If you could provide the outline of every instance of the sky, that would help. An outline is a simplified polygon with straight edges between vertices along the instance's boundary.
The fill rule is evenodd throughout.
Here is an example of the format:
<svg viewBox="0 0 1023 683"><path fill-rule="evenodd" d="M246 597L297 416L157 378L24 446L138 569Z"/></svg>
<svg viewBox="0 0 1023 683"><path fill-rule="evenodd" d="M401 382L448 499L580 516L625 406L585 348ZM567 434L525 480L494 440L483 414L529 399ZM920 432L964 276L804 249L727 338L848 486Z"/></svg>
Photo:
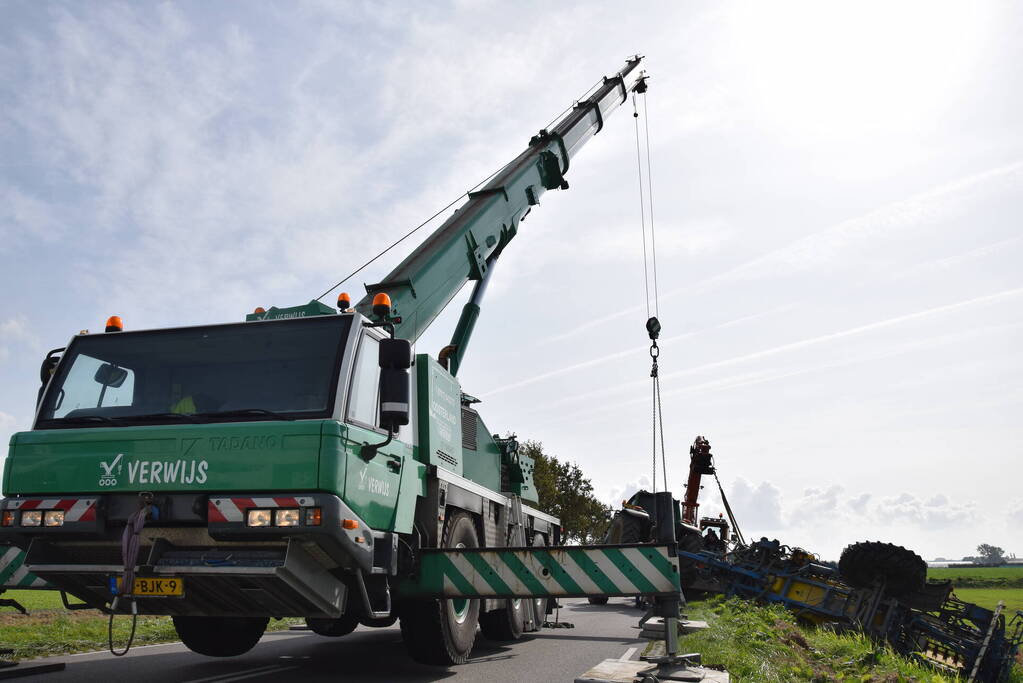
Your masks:
<svg viewBox="0 0 1023 683"><path fill-rule="evenodd" d="M692 439L709 438L724 488L747 537L769 536L835 560L844 545L863 540L898 542L929 558L969 556L983 542L1023 555L1023 135L1022 14L1013 2L679 2L645 3L627 12L612 2L488 2L103 3L7 1L0 32L0 439L31 426L41 358L83 328L98 331L112 313L134 329L240 320L255 307L305 303L515 156L536 132L598 80L639 52L649 73L650 192L658 269L656 309L663 326L660 363L669 487L681 497ZM548 192L502 257L459 377L492 432L541 441L547 452L579 464L608 504L651 484L652 424L636 133L631 111L619 111L571 163L568 191ZM357 298L415 246L414 237L344 286ZM466 289L417 344L433 355L449 340ZM712 481L704 488L702 513L718 514L721 500Z"/></svg>

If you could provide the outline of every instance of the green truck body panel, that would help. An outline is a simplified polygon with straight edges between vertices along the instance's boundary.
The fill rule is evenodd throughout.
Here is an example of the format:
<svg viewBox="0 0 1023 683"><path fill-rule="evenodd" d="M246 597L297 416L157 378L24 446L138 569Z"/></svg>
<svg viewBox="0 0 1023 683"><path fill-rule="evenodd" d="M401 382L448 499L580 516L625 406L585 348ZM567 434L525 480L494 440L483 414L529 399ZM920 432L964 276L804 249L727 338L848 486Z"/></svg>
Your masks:
<svg viewBox="0 0 1023 683"><path fill-rule="evenodd" d="M463 476L462 454L461 391L458 381L437 362L425 354L418 354L416 359L419 444L417 456L421 462L445 469Z"/></svg>
<svg viewBox="0 0 1023 683"><path fill-rule="evenodd" d="M346 484L343 499L368 525L377 530L392 530L397 508L401 481L401 464L406 458L411 460L411 447L399 442L393 442L380 449L375 457L367 461L358 455L363 443L380 443L385 439L377 432L357 426L347 425ZM398 465L393 465L396 457Z"/></svg>
<svg viewBox="0 0 1023 683"><path fill-rule="evenodd" d="M7 458L4 494L52 494L206 490L223 492L261 490L272 484L274 489L285 491L307 490L316 487L321 436L321 420L304 420L157 426L39 430L17 434Z"/></svg>
<svg viewBox="0 0 1023 683"><path fill-rule="evenodd" d="M416 497L425 493L425 467L413 460L411 446L395 440L368 462L359 457L360 445L384 440L378 432L329 420L307 420L216 424L46 430L18 433L12 441L5 469L4 495L115 493L143 491L180 492L201 491L218 492L275 490L279 492L321 490L338 495L375 530L411 532Z"/></svg>
<svg viewBox="0 0 1023 683"><path fill-rule="evenodd" d="M266 320L272 320L298 318L335 314L337 311L329 306L314 299L307 304L299 306L283 308L271 307L262 313L252 313L246 315L246 322Z"/></svg>
<svg viewBox="0 0 1023 683"><path fill-rule="evenodd" d="M495 491L503 491L501 476L502 453L500 448L488 433L485 425L479 415L470 410L461 410L461 416L464 430L467 425L471 425L462 444L463 473L465 477Z"/></svg>

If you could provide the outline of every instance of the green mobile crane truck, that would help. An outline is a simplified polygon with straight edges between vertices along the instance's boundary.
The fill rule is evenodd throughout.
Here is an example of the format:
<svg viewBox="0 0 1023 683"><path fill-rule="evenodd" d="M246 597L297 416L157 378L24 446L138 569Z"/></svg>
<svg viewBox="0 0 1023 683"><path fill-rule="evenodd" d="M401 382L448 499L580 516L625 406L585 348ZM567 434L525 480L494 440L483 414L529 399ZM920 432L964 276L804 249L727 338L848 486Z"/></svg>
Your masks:
<svg viewBox="0 0 1023 683"><path fill-rule="evenodd" d="M110 612L172 615L181 640L194 651L213 656L239 655L255 645L272 617L304 617L313 632L342 636L359 625L386 626L400 618L403 637L413 658L440 664L466 661L480 624L485 637L514 640L528 624L521 595L544 594L520 572L528 588L473 589L451 572L431 590L415 589L427 556L438 549L531 547L560 544L559 520L537 510L531 459L520 453L515 439L493 437L456 379L494 265L544 191L569 187L564 176L576 151L603 126L606 117L646 84L636 56L574 106L556 125L531 138L528 148L480 188L382 282L372 285L353 308L343 294L337 310L316 300L300 307L257 309L245 322L126 332L114 317L103 334L80 334L45 358L34 428L12 436L4 472L0 540L26 551L25 565L30 572L90 606ZM410 352L415 341L468 280L475 285L450 342L435 358ZM565 595L593 593L595 588L551 565ZM437 599L449 595L484 595L496 597Z"/></svg>

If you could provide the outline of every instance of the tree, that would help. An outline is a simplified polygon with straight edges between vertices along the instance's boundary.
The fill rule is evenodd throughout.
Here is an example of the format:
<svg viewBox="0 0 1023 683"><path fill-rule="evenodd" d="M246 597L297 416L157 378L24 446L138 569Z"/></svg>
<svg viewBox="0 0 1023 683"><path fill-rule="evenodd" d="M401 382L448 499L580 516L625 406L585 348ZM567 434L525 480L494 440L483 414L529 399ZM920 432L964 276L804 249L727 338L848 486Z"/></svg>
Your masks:
<svg viewBox="0 0 1023 683"><path fill-rule="evenodd" d="M976 547L979 554L979 559L982 563L987 564L996 565L1005 564L1004 550L1002 548L988 544L981 544Z"/></svg>
<svg viewBox="0 0 1023 683"><path fill-rule="evenodd" d="M540 510L559 518L562 524L563 533L562 537L564 542L594 543L603 537L612 509L593 496L593 488L589 479L585 477L577 464L558 461L557 457L544 453L542 442L524 441L521 452L532 457L536 463L533 476L540 502Z"/></svg>

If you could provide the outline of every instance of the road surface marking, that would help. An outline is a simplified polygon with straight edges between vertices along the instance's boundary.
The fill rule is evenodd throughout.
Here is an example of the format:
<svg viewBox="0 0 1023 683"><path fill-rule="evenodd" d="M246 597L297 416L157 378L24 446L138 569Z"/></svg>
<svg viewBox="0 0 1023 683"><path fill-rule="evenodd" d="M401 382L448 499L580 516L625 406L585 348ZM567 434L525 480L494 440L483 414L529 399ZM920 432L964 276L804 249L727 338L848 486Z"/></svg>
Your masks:
<svg viewBox="0 0 1023 683"><path fill-rule="evenodd" d="M289 670L299 668L299 665L282 666L282 665L276 664L272 665L234 672L188 681L187 683L229 683L233 681L237 681L252 677L261 676L273 673L278 673Z"/></svg>
<svg viewBox="0 0 1023 683"><path fill-rule="evenodd" d="M633 647L627 649L624 654L620 657L620 661L630 661L633 654L636 652L637 648Z"/></svg>

